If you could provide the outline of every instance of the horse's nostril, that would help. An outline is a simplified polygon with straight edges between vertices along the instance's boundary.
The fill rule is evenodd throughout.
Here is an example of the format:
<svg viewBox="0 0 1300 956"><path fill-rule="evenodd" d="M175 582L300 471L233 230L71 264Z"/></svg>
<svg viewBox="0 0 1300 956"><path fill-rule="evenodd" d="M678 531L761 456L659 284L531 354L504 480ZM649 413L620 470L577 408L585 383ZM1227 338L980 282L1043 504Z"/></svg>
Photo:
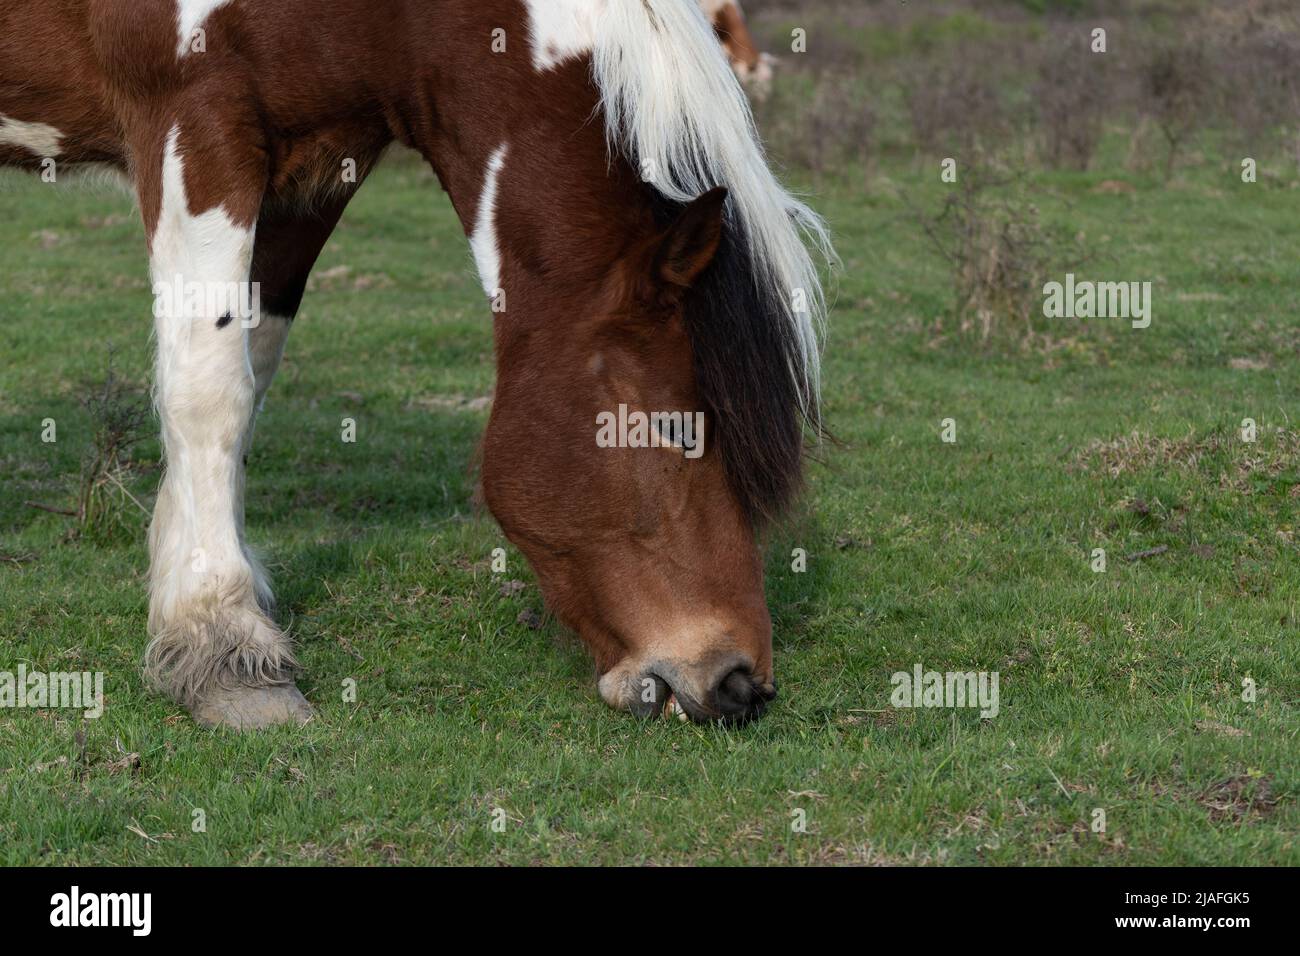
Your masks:
<svg viewBox="0 0 1300 956"><path fill-rule="evenodd" d="M723 717L741 722L759 717L763 712L768 701L775 696L774 690L770 691L757 685L749 671L744 667L734 669L725 675L717 686L714 694L716 711Z"/></svg>

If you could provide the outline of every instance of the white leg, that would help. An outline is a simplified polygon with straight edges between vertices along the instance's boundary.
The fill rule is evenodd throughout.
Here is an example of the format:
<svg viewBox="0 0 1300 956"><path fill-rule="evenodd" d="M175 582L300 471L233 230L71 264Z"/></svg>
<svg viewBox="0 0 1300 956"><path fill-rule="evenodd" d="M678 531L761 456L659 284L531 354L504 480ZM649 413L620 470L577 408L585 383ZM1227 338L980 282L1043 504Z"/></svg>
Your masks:
<svg viewBox="0 0 1300 956"><path fill-rule="evenodd" d="M269 601L269 590L249 559L243 541L243 463L257 398L257 381L250 358L249 331L238 317L224 318L218 292L249 278L255 228L241 226L219 205L195 215L187 201L186 174L173 129L163 157L160 213L151 238L151 272L156 289L202 290L201 302L159 299L155 325L157 341L156 394L167 464L150 531L150 629L153 636L146 655L146 671L156 685L190 708L201 722L253 726L305 717L309 711L289 679L294 665L288 641L259 606L258 591Z"/></svg>

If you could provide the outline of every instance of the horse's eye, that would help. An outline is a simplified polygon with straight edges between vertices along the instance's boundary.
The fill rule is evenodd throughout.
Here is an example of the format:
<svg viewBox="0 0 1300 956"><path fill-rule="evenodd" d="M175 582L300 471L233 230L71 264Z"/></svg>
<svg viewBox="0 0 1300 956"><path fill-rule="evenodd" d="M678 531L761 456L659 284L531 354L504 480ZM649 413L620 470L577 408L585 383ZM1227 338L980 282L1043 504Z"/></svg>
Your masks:
<svg viewBox="0 0 1300 956"><path fill-rule="evenodd" d="M658 429L664 444L670 446L679 447L682 442L682 435L679 427L672 418L664 417L659 419Z"/></svg>

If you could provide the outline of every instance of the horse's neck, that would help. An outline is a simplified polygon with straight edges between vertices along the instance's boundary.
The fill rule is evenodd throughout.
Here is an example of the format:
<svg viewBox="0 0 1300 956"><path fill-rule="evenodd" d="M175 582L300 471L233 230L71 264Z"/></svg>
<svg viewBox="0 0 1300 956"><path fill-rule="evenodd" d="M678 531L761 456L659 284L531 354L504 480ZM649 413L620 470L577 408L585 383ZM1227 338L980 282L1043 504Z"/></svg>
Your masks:
<svg viewBox="0 0 1300 956"><path fill-rule="evenodd" d="M601 275L629 241L643 230L650 212L636 175L622 157L610 162L595 94L586 80L588 66L585 57L543 74L517 75L513 71L485 68L482 81L431 92L417 125L429 132L414 145L430 163L450 197L473 249L485 290L490 297L500 280L501 261L508 258L519 268L542 274L564 275L576 282Z"/></svg>

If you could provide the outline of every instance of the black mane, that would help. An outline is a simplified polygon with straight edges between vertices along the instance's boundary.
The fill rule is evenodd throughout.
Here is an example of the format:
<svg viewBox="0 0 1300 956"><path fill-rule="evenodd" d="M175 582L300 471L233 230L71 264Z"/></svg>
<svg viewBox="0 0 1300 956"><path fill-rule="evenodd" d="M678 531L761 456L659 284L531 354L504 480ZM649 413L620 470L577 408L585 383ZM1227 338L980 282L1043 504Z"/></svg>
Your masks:
<svg viewBox="0 0 1300 956"><path fill-rule="evenodd" d="M801 352L788 319L787 304L755 272L744 231L729 216L715 259L686 294L685 323L692 346L696 381L714 441L732 489L752 526L760 527L784 513L801 488L805 430L819 432L816 398L802 382Z"/></svg>

